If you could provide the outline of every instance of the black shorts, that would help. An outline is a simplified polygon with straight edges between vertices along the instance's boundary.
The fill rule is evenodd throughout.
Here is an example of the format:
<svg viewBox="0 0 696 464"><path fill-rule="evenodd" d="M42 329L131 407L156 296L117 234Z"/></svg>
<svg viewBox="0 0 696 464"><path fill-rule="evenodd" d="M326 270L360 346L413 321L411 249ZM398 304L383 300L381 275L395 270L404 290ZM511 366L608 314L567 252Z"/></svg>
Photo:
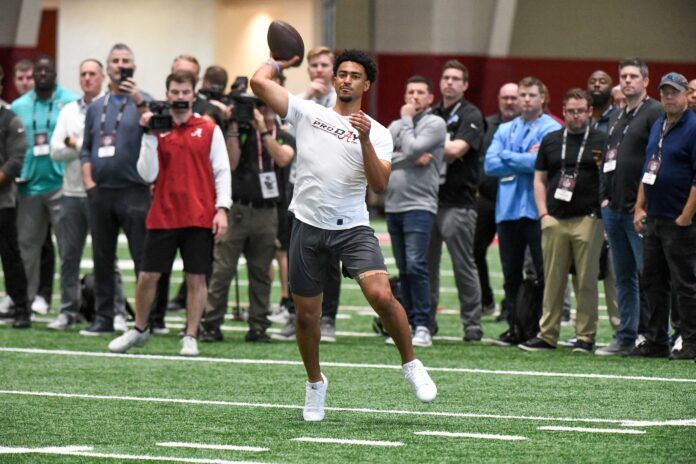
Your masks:
<svg viewBox="0 0 696 464"><path fill-rule="evenodd" d="M277 248L282 251L288 251L290 244L291 229L294 218L294 214L286 209L279 207L278 210L278 220L277 243Z"/></svg>
<svg viewBox="0 0 696 464"><path fill-rule="evenodd" d="M209 274L212 266L213 240L212 230L208 228L192 227L188 228L166 229L148 229L145 238L142 270L147 272L170 273L178 249L180 251L184 265L184 272L192 274Z"/></svg>
<svg viewBox="0 0 696 464"><path fill-rule="evenodd" d="M343 230L329 230L317 228L304 223L295 218L292 229L288 254L289 260L289 283L292 293L306 297L319 295L324 287L324 281L328 272L328 262L333 257L338 257L342 262L345 274L351 278L355 278L366 272L378 270L387 271L385 261L373 229L368 226L360 226Z"/></svg>

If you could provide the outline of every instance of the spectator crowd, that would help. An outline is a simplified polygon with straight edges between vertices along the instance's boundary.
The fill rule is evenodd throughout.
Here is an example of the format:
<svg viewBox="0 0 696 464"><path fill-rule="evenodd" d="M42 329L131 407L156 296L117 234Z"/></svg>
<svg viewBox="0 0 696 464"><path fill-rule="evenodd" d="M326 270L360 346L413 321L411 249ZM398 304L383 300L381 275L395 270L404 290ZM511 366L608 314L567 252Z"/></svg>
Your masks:
<svg viewBox="0 0 696 464"><path fill-rule="evenodd" d="M400 117L388 125L394 148L384 202L387 227L398 272L398 298L407 312L414 346L430 347L437 332L442 247L445 243L453 264L464 343L482 342L536 352L570 346L573 352L696 360L696 102L696 83L673 71L659 78L659 97L648 96L649 68L640 58L621 59L616 70L597 70L587 77L585 86L569 88L562 97L562 117L549 113L550 94L542 80L530 75L500 87L496 114L486 116L466 98L469 70L457 59L445 62L438 82L442 101L435 102L435 84L420 74L406 77ZM181 356L198 356L198 341L221 342L231 286L244 254L249 282L246 343L295 340L296 319L292 290L288 285L288 252L294 215L290 207L298 168L295 158L295 128L247 90L248 81L240 75L229 88L227 71L212 65L202 73L195 56L177 55L166 80L166 101L156 101L138 85L135 54L120 42L110 49L105 63L90 57L79 65L80 96L58 84L55 62L49 57L17 62L11 75L19 97L9 105L0 101L0 245L6 292L0 312L16 329L31 327L31 313L49 314L53 281L55 236L60 265L60 309L47 328L62 331L89 320L79 333L85 336L114 336L107 348L114 353L145 344L151 335L169 332L163 319L167 309L186 308L187 323L181 334ZM327 47L316 47L307 53L309 83L300 98L331 109L336 104L334 53ZM322 342L335 342L342 269L338 256L327 259L320 325ZM125 235L137 278L133 310L125 297L116 253L120 232ZM497 234L505 297L497 305L485 257ZM606 306L614 336L607 346L595 347L598 324L600 279L604 284ZM177 252L183 260L184 281L175 298L168 302L170 277ZM509 329L485 340L481 316L495 314ZM570 294L575 294L574 338L559 341L561 324L569 321ZM91 238L93 271L83 278L80 271L88 234ZM271 314L271 286L278 268L282 301ZM93 305L85 312L84 287L93 289ZM283 326L271 336L267 331L273 322Z"/></svg>

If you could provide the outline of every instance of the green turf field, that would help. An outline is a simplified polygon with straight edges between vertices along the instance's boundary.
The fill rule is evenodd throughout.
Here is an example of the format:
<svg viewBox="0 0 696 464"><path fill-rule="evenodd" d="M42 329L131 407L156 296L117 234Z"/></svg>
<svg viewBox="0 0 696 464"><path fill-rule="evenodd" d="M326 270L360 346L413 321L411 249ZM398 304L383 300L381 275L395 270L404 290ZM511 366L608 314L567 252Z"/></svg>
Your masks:
<svg viewBox="0 0 696 464"><path fill-rule="evenodd" d="M439 395L433 405L418 404L402 377L396 350L371 332L372 316L354 282L344 281L337 327L338 343L322 346L323 370L329 380L326 419L320 423L304 423L300 417L304 396L304 375L295 343L244 344L244 323L227 322L224 343L200 344L201 358L179 358L177 329L183 325L182 313L171 314L167 321L173 333L152 338L146 347L132 350L132 355L107 355L107 339L78 336L76 329L60 334L44 329L56 312L38 319L31 330L19 331L0 324L0 463L169 462L225 463L230 462L410 463L415 462L653 462L678 463L696 462L696 363L661 360L603 358L572 353L566 347L551 353L525 353L516 348L501 348L464 342L456 313L456 292L449 261L445 255L443 265L440 329L433 348L416 350L438 385ZM496 248L488 256L498 301L502 296L502 281ZM489 316L484 319L485 337L495 337L505 328ZM611 331L607 319L601 319L598 342L609 342ZM127 292L132 301L134 274L126 270ZM246 302L246 272L240 272L242 302ZM572 336L572 327L563 327L561 340ZM127 259L126 245L119 246L120 259ZM378 233L387 231L383 222L375 223ZM279 301L276 283L271 302ZM225 445L228 449L210 449L210 445Z"/></svg>

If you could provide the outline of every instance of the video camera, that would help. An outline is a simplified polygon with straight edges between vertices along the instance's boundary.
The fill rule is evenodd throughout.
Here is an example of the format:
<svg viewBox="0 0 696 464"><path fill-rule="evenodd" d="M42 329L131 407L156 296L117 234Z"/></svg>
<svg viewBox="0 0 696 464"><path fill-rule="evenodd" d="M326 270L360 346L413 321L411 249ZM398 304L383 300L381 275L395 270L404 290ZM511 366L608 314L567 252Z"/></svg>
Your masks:
<svg viewBox="0 0 696 464"><path fill-rule="evenodd" d="M167 131L172 129L173 125L173 121L171 115L167 112L171 106L167 101L151 101L149 104L149 108L152 113L154 113L149 122L149 129L155 131Z"/></svg>

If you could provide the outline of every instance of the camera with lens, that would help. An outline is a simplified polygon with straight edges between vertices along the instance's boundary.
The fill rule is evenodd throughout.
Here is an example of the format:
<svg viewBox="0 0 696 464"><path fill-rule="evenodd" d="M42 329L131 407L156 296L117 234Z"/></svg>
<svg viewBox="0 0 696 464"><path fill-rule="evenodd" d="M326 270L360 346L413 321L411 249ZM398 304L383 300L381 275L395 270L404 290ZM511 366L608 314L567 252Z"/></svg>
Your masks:
<svg viewBox="0 0 696 464"><path fill-rule="evenodd" d="M254 108L258 108L264 105L263 101L254 95L239 93L234 92L229 96L234 103L233 116L237 123L241 125L249 125L254 119Z"/></svg>
<svg viewBox="0 0 696 464"><path fill-rule="evenodd" d="M211 84L208 89L199 91L204 95L210 100L215 100L227 105L230 103L229 98L224 92L224 86L217 84Z"/></svg>
<svg viewBox="0 0 696 464"><path fill-rule="evenodd" d="M152 113L154 113L150 119L149 124L150 130L157 131L167 131L172 129L173 125L173 121L171 116L168 111L171 106L167 101L151 101L149 104L149 108Z"/></svg>

